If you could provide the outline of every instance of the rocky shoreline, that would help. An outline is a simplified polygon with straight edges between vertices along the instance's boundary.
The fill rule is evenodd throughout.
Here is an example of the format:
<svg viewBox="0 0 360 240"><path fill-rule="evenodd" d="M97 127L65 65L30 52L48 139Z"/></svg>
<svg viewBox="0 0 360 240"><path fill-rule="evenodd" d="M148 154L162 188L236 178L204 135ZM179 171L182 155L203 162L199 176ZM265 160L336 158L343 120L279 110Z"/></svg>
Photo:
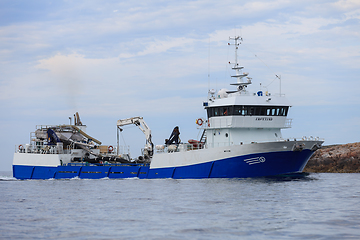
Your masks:
<svg viewBox="0 0 360 240"><path fill-rule="evenodd" d="M303 172L328 173L360 173L360 142L356 143L352 143L340 145L334 145L324 146L320 149L316 151L310 159Z"/></svg>

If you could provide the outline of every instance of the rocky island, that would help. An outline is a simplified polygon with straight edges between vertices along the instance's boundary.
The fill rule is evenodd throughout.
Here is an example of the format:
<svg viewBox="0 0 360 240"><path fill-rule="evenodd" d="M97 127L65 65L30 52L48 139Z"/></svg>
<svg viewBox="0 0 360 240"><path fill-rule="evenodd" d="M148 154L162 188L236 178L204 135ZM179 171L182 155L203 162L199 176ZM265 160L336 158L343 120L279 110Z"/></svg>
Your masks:
<svg viewBox="0 0 360 240"><path fill-rule="evenodd" d="M360 142L356 143L352 143L340 145L334 145L324 146L320 149L316 151L310 159L303 172L330 173L360 173Z"/></svg>

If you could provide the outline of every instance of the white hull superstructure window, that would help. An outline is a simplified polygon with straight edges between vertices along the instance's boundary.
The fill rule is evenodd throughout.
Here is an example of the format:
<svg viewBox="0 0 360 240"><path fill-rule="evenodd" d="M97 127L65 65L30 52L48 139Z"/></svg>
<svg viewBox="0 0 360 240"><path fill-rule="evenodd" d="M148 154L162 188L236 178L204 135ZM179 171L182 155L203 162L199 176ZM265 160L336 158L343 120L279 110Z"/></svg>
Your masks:
<svg viewBox="0 0 360 240"><path fill-rule="evenodd" d="M239 116L287 116L289 106L250 106L238 105L236 106L232 106L212 107L208 107L207 110L208 118L220 116L234 116L232 115Z"/></svg>

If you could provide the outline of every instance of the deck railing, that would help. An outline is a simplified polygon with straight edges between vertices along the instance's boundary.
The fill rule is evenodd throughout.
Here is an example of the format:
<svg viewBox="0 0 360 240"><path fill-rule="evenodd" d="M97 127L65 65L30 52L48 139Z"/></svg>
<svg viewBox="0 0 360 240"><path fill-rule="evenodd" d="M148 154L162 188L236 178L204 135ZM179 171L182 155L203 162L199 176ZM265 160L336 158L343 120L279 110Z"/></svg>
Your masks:
<svg viewBox="0 0 360 240"><path fill-rule="evenodd" d="M69 154L71 153L71 149L69 148L65 149L64 150L62 145L37 145L25 144L21 144L19 145L15 145L15 152L20 153L24 153L43 154Z"/></svg>
<svg viewBox="0 0 360 240"><path fill-rule="evenodd" d="M266 143L270 141L257 141L255 142L242 142L238 143L230 142L222 142L207 144L201 143L197 143L197 145L192 144L188 143L182 143L175 145L160 145L156 146L156 153L162 154L163 153L180 152L196 150L210 148L222 147L233 146L239 146L249 144L250 144ZM299 141L324 141L324 139L317 137L310 137L302 136L304 137L294 138L295 137L289 138L280 138L274 139L273 143L274 142L285 142L290 141L294 142Z"/></svg>

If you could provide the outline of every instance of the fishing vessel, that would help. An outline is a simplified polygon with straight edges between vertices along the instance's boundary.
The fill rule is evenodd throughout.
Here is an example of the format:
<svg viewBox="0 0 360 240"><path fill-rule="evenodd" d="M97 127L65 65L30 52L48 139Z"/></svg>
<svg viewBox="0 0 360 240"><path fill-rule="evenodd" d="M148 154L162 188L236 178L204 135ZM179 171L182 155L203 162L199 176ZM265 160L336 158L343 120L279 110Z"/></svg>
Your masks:
<svg viewBox="0 0 360 240"><path fill-rule="evenodd" d="M244 67L238 64L238 51L242 38L238 36L229 39L234 41L235 55L235 61L230 65L235 73L231 76L235 81L230 84L234 90L220 89L219 91L209 90L207 100L202 103L207 115L207 119L199 118L195 121L202 133L200 139L191 139L184 143L179 140L179 127L175 127L169 138L165 140L165 144L153 145L151 130L142 117L135 117L118 120L117 125L118 133L122 131L124 126L131 124L138 126L145 136L146 144L140 156L134 159L130 157L129 153L120 153L119 140L115 146L104 145L98 140L87 134L86 126L82 124L78 112L74 116L74 121L67 125L47 126L41 125L36 127L36 131L30 134L30 143L16 146L13 161L13 177L20 179L36 179L89 178L93 179L104 178L173 178L177 179L186 178L240 178L270 176L302 172L311 155L322 146L324 140L317 137L286 138L282 137L282 129L291 128L291 119L287 118L291 105L283 94L273 95L269 92L261 90L251 91L247 89L253 83L248 73L243 71Z"/></svg>

